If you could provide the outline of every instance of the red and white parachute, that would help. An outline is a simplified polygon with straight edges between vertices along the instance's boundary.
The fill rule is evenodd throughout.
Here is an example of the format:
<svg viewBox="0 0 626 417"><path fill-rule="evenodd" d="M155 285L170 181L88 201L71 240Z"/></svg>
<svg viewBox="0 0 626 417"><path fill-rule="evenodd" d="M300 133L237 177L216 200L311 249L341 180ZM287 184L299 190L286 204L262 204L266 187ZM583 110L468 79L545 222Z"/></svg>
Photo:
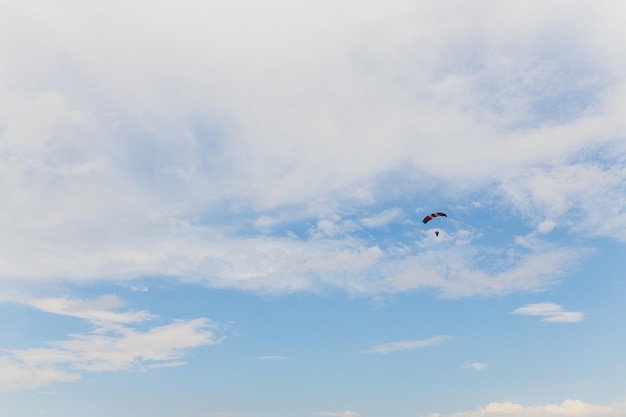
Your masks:
<svg viewBox="0 0 626 417"><path fill-rule="evenodd" d="M447 217L447 215L445 213L441 212L434 212L436 213L432 213L424 217L423 222L425 224L427 223L431 220L436 217L441 217L439 216Z"/></svg>

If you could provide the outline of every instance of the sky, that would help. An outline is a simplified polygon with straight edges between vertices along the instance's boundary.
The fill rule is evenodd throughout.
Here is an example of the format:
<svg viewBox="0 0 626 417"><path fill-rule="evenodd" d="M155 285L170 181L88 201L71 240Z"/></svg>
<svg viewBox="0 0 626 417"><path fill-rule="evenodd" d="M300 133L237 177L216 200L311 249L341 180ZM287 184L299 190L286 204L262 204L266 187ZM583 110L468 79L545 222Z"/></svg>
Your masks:
<svg viewBox="0 0 626 417"><path fill-rule="evenodd" d="M487 0L179 1L0 0L0 415L15 417L389 417L622 417L626 415L626 136L626 49L625 4L620 1L551 0L516 2ZM423 224L424 215L439 211L448 214Z"/></svg>

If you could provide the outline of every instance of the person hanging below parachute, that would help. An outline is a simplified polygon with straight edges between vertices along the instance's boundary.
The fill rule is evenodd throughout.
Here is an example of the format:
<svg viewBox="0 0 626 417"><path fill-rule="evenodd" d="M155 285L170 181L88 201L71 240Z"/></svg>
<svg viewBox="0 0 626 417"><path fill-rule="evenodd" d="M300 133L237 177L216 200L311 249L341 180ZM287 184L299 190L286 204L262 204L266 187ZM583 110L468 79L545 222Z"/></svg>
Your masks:
<svg viewBox="0 0 626 417"><path fill-rule="evenodd" d="M434 218L437 217L446 217L448 216L444 213L442 212L434 212L424 217L423 222L425 224L426 224ZM439 236L439 230L435 230L435 236Z"/></svg>

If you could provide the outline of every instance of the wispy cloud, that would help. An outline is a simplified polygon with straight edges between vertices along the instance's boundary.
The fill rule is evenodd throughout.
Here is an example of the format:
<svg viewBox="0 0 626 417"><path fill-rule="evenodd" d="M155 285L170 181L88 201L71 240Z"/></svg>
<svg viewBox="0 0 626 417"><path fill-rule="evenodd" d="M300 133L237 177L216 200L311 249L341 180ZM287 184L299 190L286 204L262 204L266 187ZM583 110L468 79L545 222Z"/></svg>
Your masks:
<svg viewBox="0 0 626 417"><path fill-rule="evenodd" d="M489 368L487 363L479 362L469 362L464 365L465 369L468 369L476 371L485 371Z"/></svg>
<svg viewBox="0 0 626 417"><path fill-rule="evenodd" d="M287 356L277 355L269 355L267 356L263 356L259 357L259 360L285 360L289 358Z"/></svg>
<svg viewBox="0 0 626 417"><path fill-rule="evenodd" d="M279 236L228 237L219 234L221 230L202 226L182 226L174 233L186 237L159 242L135 239L137 247L133 248L122 242L99 253L87 253L75 259L66 258L60 244L42 249L42 253L50 251L40 262L24 267L25 259L7 258L7 263L0 262L0 269L8 276L21 277L26 284L61 276L68 281L88 279L105 280L112 276L130 280L134 277L155 274L162 274L213 287L280 294L298 291L315 291L321 286L332 286L350 293L382 294L431 288L451 297L461 297L477 295L502 295L520 291L542 290L556 284L584 258L585 248L566 247L540 242L537 237L516 239L507 243L509 250L474 244L472 232L451 230L448 234L449 240L436 242L431 239L415 242L409 238L378 243L358 236L327 236L308 239ZM76 314L78 300L50 300L45 301L27 301L66 314ZM110 319L125 320L146 319L145 312L129 312L109 311ZM490 259L489 263L479 263L481 259ZM93 310L90 314L105 314Z"/></svg>
<svg viewBox="0 0 626 417"><path fill-rule="evenodd" d="M52 382L65 382L79 379L83 371L96 372L135 369L141 371L162 367L181 366L186 364L179 360L192 348L219 343L224 339L217 334L217 327L207 319L201 319L178 321L168 325L154 327L143 332L118 324L108 324L104 327L99 327L86 334L70 334L68 339L48 342L49 347L9 350L5 350L0 358L0 391L30 388L46 385Z"/></svg>
<svg viewBox="0 0 626 417"><path fill-rule="evenodd" d="M626 191L625 185L626 171L621 165L599 160L565 165L555 165L544 167L535 167L510 180L505 181L501 187L504 196L509 202L535 220L541 221L543 216L549 215L551 219L539 223L538 232L547 233L555 227L554 219L559 218L560 225L567 227L571 230L589 235L604 236L626 242L626 202L622 197ZM604 207L601 212L597 212L597 207Z"/></svg>
<svg viewBox="0 0 626 417"><path fill-rule="evenodd" d="M0 358L0 392L8 392L29 389L47 385L54 382L68 382L80 379L80 373L73 371L68 371L58 370L48 366L31 366L9 357L4 353Z"/></svg>
<svg viewBox="0 0 626 417"><path fill-rule="evenodd" d="M440 335L429 338L418 340L389 342L384 344L375 345L363 353L370 353L385 354L396 351L405 350L409 350L438 345L450 337L445 335L444 335Z"/></svg>
<svg viewBox="0 0 626 417"><path fill-rule="evenodd" d="M399 208L392 208L384 211L374 216L366 218L361 219L361 222L366 226L371 228L375 228L385 226L402 218L404 214L403 210Z"/></svg>
<svg viewBox="0 0 626 417"><path fill-rule="evenodd" d="M549 302L542 302L544 303L529 304L523 307L518 308L512 312L513 314L537 316L544 317L543 321L547 322L562 323L574 323L583 321L586 313L580 312L576 312L566 311L563 306Z"/></svg>
<svg viewBox="0 0 626 417"><path fill-rule="evenodd" d="M531 238L515 239L515 245L510 245L508 250L485 247L467 243L468 239L462 235L452 237L452 245L433 244L432 240L425 242L423 251L410 252L399 260L390 259L384 266L385 278L377 285L390 292L397 292L412 289L435 288L445 295L454 298L476 295L501 295L510 293L545 289L557 284L567 271L572 270L589 252L584 248L559 247ZM479 259L491 259L490 265L480 264Z"/></svg>
<svg viewBox="0 0 626 417"><path fill-rule="evenodd" d="M95 322L130 323L135 323L153 319L157 317L146 311L116 312L111 310L118 309L124 305L123 300L117 296L111 295L103 295L95 299L73 299L68 297L58 298L46 298L18 297L7 300L30 306L44 312L61 315L75 317Z"/></svg>

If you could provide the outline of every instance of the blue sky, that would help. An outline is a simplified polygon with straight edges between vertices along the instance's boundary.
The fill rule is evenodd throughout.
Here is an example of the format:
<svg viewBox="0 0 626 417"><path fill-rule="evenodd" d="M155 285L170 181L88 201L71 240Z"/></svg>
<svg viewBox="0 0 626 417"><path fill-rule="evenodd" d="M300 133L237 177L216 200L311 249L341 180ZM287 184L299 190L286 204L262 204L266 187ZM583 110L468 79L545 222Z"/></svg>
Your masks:
<svg viewBox="0 0 626 417"><path fill-rule="evenodd" d="M0 414L15 417L143 416L218 417L485 417L622 416L626 414L625 252L626 234L626 52L625 6L616 1L532 1L516 4L491 1L246 1L219 2L114 0L105 2L27 0L0 5L0 384ZM436 210L449 214L424 225L421 218Z"/></svg>

